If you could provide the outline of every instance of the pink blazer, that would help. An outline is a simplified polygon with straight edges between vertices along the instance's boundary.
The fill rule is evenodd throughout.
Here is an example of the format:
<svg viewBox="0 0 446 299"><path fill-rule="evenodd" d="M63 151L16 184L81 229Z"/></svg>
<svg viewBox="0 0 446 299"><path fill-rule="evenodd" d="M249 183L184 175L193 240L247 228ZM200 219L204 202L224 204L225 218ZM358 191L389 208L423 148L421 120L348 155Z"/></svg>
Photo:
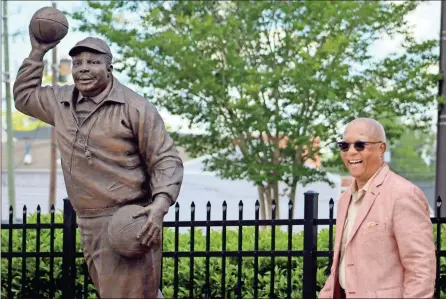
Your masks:
<svg viewBox="0 0 446 299"><path fill-rule="evenodd" d="M433 238L433 229L426 197L420 189L410 182L393 172L385 165L374 179L368 191L362 200L364 201L355 221L350 237L347 242L345 255L346 261L345 273L346 277L346 298L432 298L434 294L436 267L436 256ZM340 243L349 202L351 198L351 190L347 190L340 198L336 223L336 232L333 262L330 275L320 293L318 298L340 298L340 287L338 282Z"/></svg>

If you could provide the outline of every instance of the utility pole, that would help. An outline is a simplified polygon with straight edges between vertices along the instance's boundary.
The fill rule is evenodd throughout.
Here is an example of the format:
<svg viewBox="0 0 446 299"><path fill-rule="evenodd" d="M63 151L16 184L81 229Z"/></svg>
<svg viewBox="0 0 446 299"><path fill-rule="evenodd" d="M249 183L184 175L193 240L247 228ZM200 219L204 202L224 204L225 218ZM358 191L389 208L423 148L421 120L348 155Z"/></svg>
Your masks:
<svg viewBox="0 0 446 299"><path fill-rule="evenodd" d="M14 157L12 121L12 105L11 92L10 79L9 56L9 45L8 24L8 20L7 1L2 1L3 5L3 17L4 39L4 74L6 99L6 114L7 136L8 177L8 185L9 205L15 208L15 193L14 170Z"/></svg>
<svg viewBox="0 0 446 299"><path fill-rule="evenodd" d="M439 195L442 199L443 203L441 207L441 213L443 217L446 216L446 103L441 103L438 108L437 133L437 142L436 165L436 200ZM443 52L446 50L446 6L443 0L441 3L441 17L440 40L440 71L442 78L439 83L439 96L445 97L446 87L446 80L445 76L446 68L446 53Z"/></svg>
<svg viewBox="0 0 446 299"><path fill-rule="evenodd" d="M49 204L48 208L51 209L52 205L55 205L56 199L56 174L57 154L56 139L56 135L55 128L51 126L51 140L50 175L50 189ZM53 87L56 87L58 79L57 72L57 46L55 46L52 51L52 83ZM52 1L52 7L56 9L56 3Z"/></svg>

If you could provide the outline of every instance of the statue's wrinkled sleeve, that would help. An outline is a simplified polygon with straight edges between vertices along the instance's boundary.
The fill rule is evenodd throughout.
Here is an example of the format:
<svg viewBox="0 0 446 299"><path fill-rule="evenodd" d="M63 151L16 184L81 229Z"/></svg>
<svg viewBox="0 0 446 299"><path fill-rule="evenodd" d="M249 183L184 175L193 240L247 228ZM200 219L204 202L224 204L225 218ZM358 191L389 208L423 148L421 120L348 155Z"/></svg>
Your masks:
<svg viewBox="0 0 446 299"><path fill-rule="evenodd" d="M36 61L26 58L22 64L18 72L16 80L13 87L13 92L16 109L25 114L36 118L51 125L54 125L54 115L56 100L55 90L51 87L41 87L44 65L42 61Z"/></svg>
<svg viewBox="0 0 446 299"><path fill-rule="evenodd" d="M146 164L148 173L150 177L150 185L153 199L159 196L165 196L172 206L175 203L181 188L183 177L183 164L181 159L172 139L166 130L164 123L159 113L153 105L148 102L144 108L138 109L138 114L137 134L140 153Z"/></svg>

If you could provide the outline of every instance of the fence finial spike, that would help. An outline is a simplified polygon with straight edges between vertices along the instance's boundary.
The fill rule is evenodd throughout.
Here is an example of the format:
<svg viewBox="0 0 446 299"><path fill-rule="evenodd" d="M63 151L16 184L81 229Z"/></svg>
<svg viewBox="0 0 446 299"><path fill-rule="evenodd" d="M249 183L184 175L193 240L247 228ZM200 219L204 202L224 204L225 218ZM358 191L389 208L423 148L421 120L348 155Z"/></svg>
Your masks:
<svg viewBox="0 0 446 299"><path fill-rule="evenodd" d="M37 207L37 212L40 213L41 212L41 208L39 203Z"/></svg>
<svg viewBox="0 0 446 299"><path fill-rule="evenodd" d="M222 206L225 207L227 206L227 204L226 200L224 200Z"/></svg>
<svg viewBox="0 0 446 299"><path fill-rule="evenodd" d="M52 204L50 209L50 213L54 213L55 212L55 208L54 204Z"/></svg>
<svg viewBox="0 0 446 299"><path fill-rule="evenodd" d="M195 207L195 205L194 201L192 201L191 206L191 207Z"/></svg>
<svg viewBox="0 0 446 299"><path fill-rule="evenodd" d="M442 203L442 200L440 196L438 196L436 203L437 207L441 207Z"/></svg>
<svg viewBox="0 0 446 299"><path fill-rule="evenodd" d="M27 210L26 204L25 206L24 204L23 211L24 212L28 211Z"/></svg>
<svg viewBox="0 0 446 299"><path fill-rule="evenodd" d="M210 201L208 201L206 206L209 207L211 207L211 205Z"/></svg>
<svg viewBox="0 0 446 299"><path fill-rule="evenodd" d="M13 207L14 206L10 205L9 210L11 213L13 211Z"/></svg>
<svg viewBox="0 0 446 299"><path fill-rule="evenodd" d="M290 209L292 209L293 205L293 200L290 199L288 203L289 210Z"/></svg>
<svg viewBox="0 0 446 299"><path fill-rule="evenodd" d="M330 198L329 205L330 209L332 209L334 205L334 201L333 198Z"/></svg>
<svg viewBox="0 0 446 299"><path fill-rule="evenodd" d="M239 202L239 207L243 207L243 202L241 199Z"/></svg>

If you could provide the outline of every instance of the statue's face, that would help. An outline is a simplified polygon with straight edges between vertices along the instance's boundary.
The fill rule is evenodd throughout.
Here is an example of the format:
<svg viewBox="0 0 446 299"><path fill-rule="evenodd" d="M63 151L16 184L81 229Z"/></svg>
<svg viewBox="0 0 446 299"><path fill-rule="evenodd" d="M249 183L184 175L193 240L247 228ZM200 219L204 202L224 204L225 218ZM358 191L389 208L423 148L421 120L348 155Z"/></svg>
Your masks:
<svg viewBox="0 0 446 299"><path fill-rule="evenodd" d="M110 81L112 69L111 65L108 64L103 54L86 51L83 51L73 56L72 61L73 65L72 70L72 74L75 85L83 96L94 96L102 92L107 86Z"/></svg>

